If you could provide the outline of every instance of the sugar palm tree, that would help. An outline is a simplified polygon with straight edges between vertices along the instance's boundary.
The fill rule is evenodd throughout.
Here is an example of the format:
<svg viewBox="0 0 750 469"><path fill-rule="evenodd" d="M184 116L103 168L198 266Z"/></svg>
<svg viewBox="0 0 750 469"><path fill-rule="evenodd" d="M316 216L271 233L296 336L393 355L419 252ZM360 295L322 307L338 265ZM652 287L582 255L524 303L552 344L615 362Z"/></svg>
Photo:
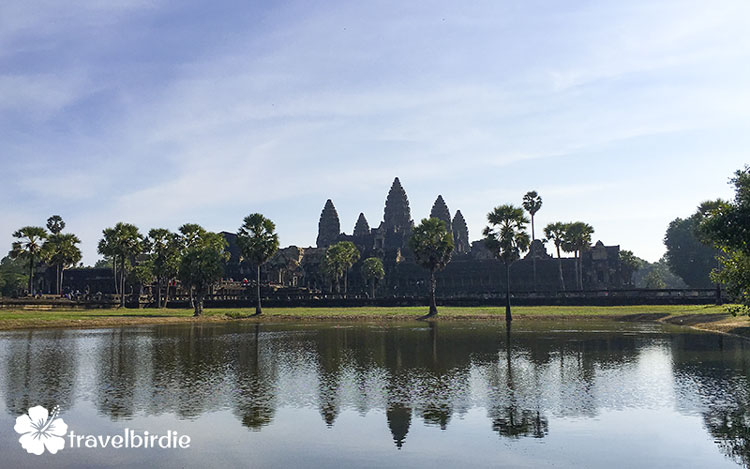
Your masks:
<svg viewBox="0 0 750 469"><path fill-rule="evenodd" d="M113 266L120 262L119 277L119 286L118 290L120 297L120 306L124 308L125 300L125 286L127 263L135 263L135 257L143 251L144 247L144 239L135 225L119 222L114 227L103 229L103 236L98 245L98 251L101 255L113 258Z"/></svg>
<svg viewBox="0 0 750 469"><path fill-rule="evenodd" d="M371 257L366 259L365 259L362 265L362 274L366 282L370 287L370 298L375 298L375 283L385 277L385 273L382 260L376 257Z"/></svg>
<svg viewBox="0 0 750 469"><path fill-rule="evenodd" d="M524 195L522 205L525 210L530 214L531 218L532 244L535 239L535 227L534 220L535 214L539 211L542 206L542 198L538 195L536 191L529 191ZM533 277L533 288L535 292L537 288L537 278L536 257L535 252L532 251L531 255L532 259Z"/></svg>
<svg viewBox="0 0 750 469"><path fill-rule="evenodd" d="M261 214L257 213L253 213L244 218L244 222L237 233L237 243L241 251L244 258L255 264L257 277L256 288L257 303L256 306L256 315L262 314L261 301L261 291L260 287L261 281L261 265L268 261L278 249L279 245L278 235L275 232L275 224Z"/></svg>
<svg viewBox="0 0 750 469"><path fill-rule="evenodd" d="M524 214L523 209L507 204L496 207L487 216L489 224L483 231L486 246L496 257L504 262L506 273L506 322L512 321L510 297L510 267L512 263L519 259L522 253L528 249L530 242L529 236L526 232L526 225L529 221Z"/></svg>
<svg viewBox="0 0 750 469"><path fill-rule="evenodd" d="M360 252L352 242L348 241L341 241L329 247L326 251L324 262L325 268L336 284L338 289L339 279L344 277L344 294L347 294L348 288L348 271L360 259Z"/></svg>
<svg viewBox="0 0 750 469"><path fill-rule="evenodd" d="M429 313L421 318L423 319L436 316L438 312L436 305L435 293L436 285L435 272L444 268L450 261L454 246L452 233L448 231L444 222L437 218L423 219L419 225L415 227L409 240L409 245L414 253L417 263L430 271L430 300Z"/></svg>
<svg viewBox="0 0 750 469"><path fill-rule="evenodd" d="M594 230L592 226L583 222L568 223L566 231L563 237L564 241L562 247L567 252L573 252L577 260L576 265L576 276L579 290L583 290L582 255L582 251L590 246Z"/></svg>
<svg viewBox="0 0 750 469"><path fill-rule="evenodd" d="M153 274L156 279L157 285L157 308L166 307L169 300L169 283L178 276L182 253L180 239L179 235L166 229L151 229L148 234L148 243L150 247L150 258ZM161 293L163 287L166 287L163 302Z"/></svg>
<svg viewBox="0 0 750 469"><path fill-rule="evenodd" d="M47 238L47 232L43 227L26 226L13 233L13 237L19 240L12 243L12 248L9 254L12 259L20 258L29 260L29 271L28 288L29 294L34 295L33 283L34 263L39 257L43 240Z"/></svg>
<svg viewBox="0 0 750 469"><path fill-rule="evenodd" d="M58 234L64 229L66 225L61 216L57 215L52 215L54 216L49 217L46 225L48 230L53 234Z"/></svg>
<svg viewBox="0 0 750 469"><path fill-rule="evenodd" d="M51 266L55 267L56 271L56 294L60 295L62 291L63 276L65 270L74 266L81 260L82 256L81 250L76 246L81 242L79 238L73 234L56 232L50 235L44 243L41 251L43 259Z"/></svg>
<svg viewBox="0 0 750 469"><path fill-rule="evenodd" d="M560 286L564 292L565 290L565 284L563 274L561 256L561 247L564 241L564 237L567 230L567 223L555 222L547 225L544 229L546 239L553 242L556 248L558 259L558 269Z"/></svg>

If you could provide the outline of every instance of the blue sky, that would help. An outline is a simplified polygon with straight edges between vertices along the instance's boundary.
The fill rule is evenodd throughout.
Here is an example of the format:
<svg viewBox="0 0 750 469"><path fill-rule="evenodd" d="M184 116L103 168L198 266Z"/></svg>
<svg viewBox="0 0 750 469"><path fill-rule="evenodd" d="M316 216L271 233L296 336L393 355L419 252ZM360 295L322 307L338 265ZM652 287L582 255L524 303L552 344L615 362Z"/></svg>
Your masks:
<svg viewBox="0 0 750 469"><path fill-rule="evenodd" d="M93 264L102 229L121 220L137 224L143 231L195 221L214 231L235 231L246 214L260 211L275 221L283 244L314 245L319 214L327 198L333 198L345 232L351 232L360 211L374 227L382 220L384 200L393 177L399 176L409 196L414 220L426 217L437 194L442 194L452 212L462 210L473 240L480 237L487 211L502 203L519 203L525 191L536 189L545 201L536 223L582 220L595 226L594 238L629 249L651 262L663 255L663 234L670 219L691 214L701 200L732 195L727 179L750 159L750 1L659 1L293 2L27 1L4 0L0 6L0 206L0 245L10 249L12 231L24 225L43 225L49 215L60 214L83 241L84 261Z"/></svg>

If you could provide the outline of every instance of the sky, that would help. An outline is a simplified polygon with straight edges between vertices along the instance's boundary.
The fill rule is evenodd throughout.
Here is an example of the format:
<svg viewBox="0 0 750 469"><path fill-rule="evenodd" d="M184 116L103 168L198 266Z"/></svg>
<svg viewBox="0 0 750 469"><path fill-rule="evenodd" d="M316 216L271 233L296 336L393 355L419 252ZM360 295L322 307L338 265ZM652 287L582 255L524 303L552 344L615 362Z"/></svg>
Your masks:
<svg viewBox="0 0 750 469"><path fill-rule="evenodd" d="M43 226L50 215L59 214L82 241L85 264L94 264L102 229L121 221L137 224L143 233L154 227L174 229L189 221L214 231L237 231L247 213L260 212L275 221L282 245L314 246L320 213L327 198L334 200L344 232L351 233L360 211L374 228L382 221L385 197L396 175L408 193L414 221L427 217L437 194L442 194L452 214L458 209L465 215L471 240L479 239L489 211L500 203L520 204L524 193L535 189L544 200L536 219L537 232L553 221L584 221L595 227L594 239L629 250L652 262L662 257L664 233L671 219L689 216L702 200L732 197L729 177L750 161L750 5L747 0L513 1L301 1L297 2L97 0L4 0L0 7L0 252L11 247L13 230L29 225Z"/></svg>

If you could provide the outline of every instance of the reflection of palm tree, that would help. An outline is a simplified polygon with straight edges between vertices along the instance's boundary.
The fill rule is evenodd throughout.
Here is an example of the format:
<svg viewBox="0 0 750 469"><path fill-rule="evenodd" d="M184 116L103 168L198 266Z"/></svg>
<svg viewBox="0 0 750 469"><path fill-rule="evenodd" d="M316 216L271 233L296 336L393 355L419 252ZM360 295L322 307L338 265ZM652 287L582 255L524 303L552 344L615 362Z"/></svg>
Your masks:
<svg viewBox="0 0 750 469"><path fill-rule="evenodd" d="M750 467L750 423L750 411L744 406L731 409L718 409L710 410L703 414L704 423L722 452L728 457L744 467Z"/></svg>
<svg viewBox="0 0 750 469"><path fill-rule="evenodd" d="M236 402L236 411L240 416L242 425L256 431L271 423L275 414L275 407L273 403L275 391L275 377L270 373L261 361L260 332L260 324L255 324L254 333L254 344L252 356L247 360L244 351L239 353L237 364L238 395Z"/></svg>
<svg viewBox="0 0 750 469"><path fill-rule="evenodd" d="M74 405L76 377L78 366L76 350L64 338L65 332L59 331L30 331L24 336L8 341L7 353L5 357L6 369L3 377L5 405L7 411L15 416L25 413L32 406L41 405L51 410L56 405L65 410Z"/></svg>

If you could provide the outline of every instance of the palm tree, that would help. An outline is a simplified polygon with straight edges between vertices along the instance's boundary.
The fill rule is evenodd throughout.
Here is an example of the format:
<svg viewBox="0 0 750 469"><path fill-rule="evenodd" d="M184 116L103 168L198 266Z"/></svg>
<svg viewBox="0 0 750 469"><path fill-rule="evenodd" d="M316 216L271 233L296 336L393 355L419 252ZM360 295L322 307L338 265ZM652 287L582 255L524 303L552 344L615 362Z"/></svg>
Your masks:
<svg viewBox="0 0 750 469"><path fill-rule="evenodd" d="M33 282L34 263L42 247L42 241L47 238L47 232L43 227L26 226L13 233L13 237L19 240L12 243L12 249L9 254L12 259L23 258L28 258L29 262L29 269L28 290L31 295L34 295Z"/></svg>
<svg viewBox="0 0 750 469"><path fill-rule="evenodd" d="M504 262L506 270L506 322L512 321L510 297L510 267L513 262L520 259L521 253L528 249L530 242L526 229L526 225L529 221L524 214L523 209L507 204L496 207L487 216L490 225L484 229L485 243L489 250L498 258Z"/></svg>
<svg viewBox="0 0 750 469"><path fill-rule="evenodd" d="M366 258L362 265L362 274L366 282L370 287L370 298L375 298L375 283L385 277L385 273L381 259L374 257Z"/></svg>
<svg viewBox="0 0 750 469"><path fill-rule="evenodd" d="M53 234L58 234L64 229L66 225L61 216L57 215L52 215L54 216L49 217L46 225L48 230Z"/></svg>
<svg viewBox="0 0 750 469"><path fill-rule="evenodd" d="M546 239L553 242L556 248L558 259L558 268L560 285L563 291L565 291L565 285L562 267L561 254L561 247L564 241L565 234L568 228L566 223L558 222L547 224L544 230Z"/></svg>
<svg viewBox="0 0 750 469"><path fill-rule="evenodd" d="M117 291L120 296L120 306L124 308L125 300L125 283L127 262L134 264L136 256L142 252L144 248L144 239L135 225L120 222L111 228L107 228L103 230L103 236L98 245L98 250L99 254L113 258L113 266L117 265L118 259L120 263L119 276L119 288Z"/></svg>
<svg viewBox="0 0 750 469"><path fill-rule="evenodd" d="M532 245L535 240L535 229L534 220L535 214L539 211L542 206L542 198L538 195L536 191L529 191L524 195L522 205L525 210L529 213L531 217L532 239ZM533 272L533 288L535 292L537 288L537 275L535 246L532 246L532 252L531 252Z"/></svg>
<svg viewBox="0 0 750 469"><path fill-rule="evenodd" d="M258 213L254 213L244 218L244 222L237 233L237 243L241 250L243 257L256 265L256 272L257 276L256 289L257 302L255 315L259 315L262 313L261 302L261 291L260 287L261 281L261 265L269 260L278 249L279 245L278 235L275 232L275 223Z"/></svg>
<svg viewBox="0 0 750 469"><path fill-rule="evenodd" d="M592 237L594 230L592 226L582 222L575 222L567 224L567 229L563 237L564 239L562 247L567 252L573 252L577 260L576 276L579 290L583 290L582 255L582 251L590 246Z"/></svg>
<svg viewBox="0 0 750 469"><path fill-rule="evenodd" d="M81 260L82 256L81 250L76 246L81 242L79 238L73 234L67 233L63 234L58 231L49 236L41 248L42 256L49 265L56 267L56 294L60 295L62 291L63 276L65 270L76 265Z"/></svg>
<svg viewBox="0 0 750 469"><path fill-rule="evenodd" d="M436 285L435 272L444 268L450 261L454 246L452 233L448 231L444 222L437 218L430 218L421 220L419 225L415 227L409 240L409 245L415 255L417 263L430 271L430 300L429 313L420 319L423 319L436 316L438 312L436 305L435 295Z"/></svg>
<svg viewBox="0 0 750 469"><path fill-rule="evenodd" d="M335 281L338 289L339 278L344 277L344 295L348 290L348 271L360 259L360 252L352 242L348 241L341 241L329 247L326 251L324 261L325 268Z"/></svg>
<svg viewBox="0 0 750 469"><path fill-rule="evenodd" d="M157 286L157 308L166 307L169 300L169 283L178 276L181 257L182 253L179 235L166 229L151 229L148 234L148 243L151 249L151 260L153 274L156 278ZM166 287L164 301L162 302L161 292L163 287Z"/></svg>
<svg viewBox="0 0 750 469"><path fill-rule="evenodd" d="M224 271L224 265L229 255L226 251L226 240L222 235L206 231L201 228L199 236L195 236L191 245L180 259L179 277L182 283L190 288L191 292L195 292L193 304L195 317L202 316L204 297L216 282L221 279Z"/></svg>

